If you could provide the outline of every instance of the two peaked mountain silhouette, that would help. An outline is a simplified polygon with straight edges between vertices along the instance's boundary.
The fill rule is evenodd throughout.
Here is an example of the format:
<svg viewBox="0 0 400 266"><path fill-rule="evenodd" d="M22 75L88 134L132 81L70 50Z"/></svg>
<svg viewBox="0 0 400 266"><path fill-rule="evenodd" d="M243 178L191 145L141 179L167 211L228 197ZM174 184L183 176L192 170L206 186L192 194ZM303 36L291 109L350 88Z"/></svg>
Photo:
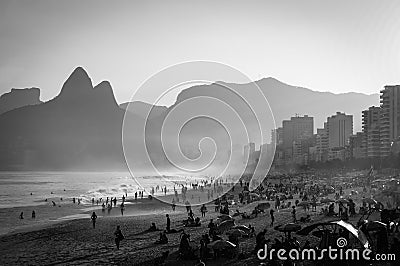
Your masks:
<svg viewBox="0 0 400 266"><path fill-rule="evenodd" d="M117 105L110 82L104 81L95 86L84 69L78 66L65 82L60 92L55 98L43 103L36 97L23 101L4 96L0 97L0 110L6 110L0 113L0 170L126 170L121 138L123 120L127 103ZM354 115L355 130L361 128L361 111L379 102L379 94L369 95L355 93L337 94L317 92L284 84L273 78L266 78L256 82L268 100L277 122L276 126L280 126L282 120L287 119L297 113L314 116L316 125L321 126L326 117L341 111ZM160 133L162 122L173 107L152 106L142 102L134 102L130 117L136 126L132 130L132 141L139 139L148 109L153 108L149 119L147 137L155 139L148 148L153 155L155 160L167 166L168 162L162 152ZM212 122L194 121L191 128L182 137L182 143L195 147L187 152L197 157L197 140L204 136L208 136L218 131ZM190 87L180 93L174 106L187 99L198 96L212 96L234 104L239 104L222 90L216 90L214 84ZM228 84L244 92L252 87L247 84ZM235 143L235 153L242 153L242 144ZM137 160L140 160L142 151L137 151ZM1 99L7 99L6 103Z"/></svg>
<svg viewBox="0 0 400 266"><path fill-rule="evenodd" d="M73 71L62 87L60 94L50 101L37 105L22 107L6 113L0 116L1 134L0 146L1 152L0 169L41 169L48 170L59 169L63 170L76 169L115 169L124 167L121 139L121 126L124 112L116 103L111 86L108 82L103 82L93 87L91 80L85 71L79 67Z"/></svg>

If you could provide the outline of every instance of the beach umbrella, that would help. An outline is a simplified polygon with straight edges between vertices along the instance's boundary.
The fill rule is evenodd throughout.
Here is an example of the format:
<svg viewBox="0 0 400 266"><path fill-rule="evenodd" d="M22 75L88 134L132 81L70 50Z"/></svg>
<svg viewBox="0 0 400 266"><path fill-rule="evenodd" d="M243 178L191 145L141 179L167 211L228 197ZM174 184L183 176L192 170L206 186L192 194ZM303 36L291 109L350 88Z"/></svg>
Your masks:
<svg viewBox="0 0 400 266"><path fill-rule="evenodd" d="M363 203L364 202L368 204L377 204L377 201L371 198L367 198L363 199Z"/></svg>
<svg viewBox="0 0 400 266"><path fill-rule="evenodd" d="M273 228L276 230L282 232L293 232L297 231L301 229L301 225L293 223L288 223L284 225L279 225Z"/></svg>
<svg viewBox="0 0 400 266"><path fill-rule="evenodd" d="M246 232L243 231L239 229L232 229L226 232L226 234L230 236L233 236L240 237L247 234L246 233Z"/></svg>
<svg viewBox="0 0 400 266"><path fill-rule="evenodd" d="M220 216L219 215L217 222L220 223L224 222L225 221L230 221L235 219L233 217L229 215L224 214Z"/></svg>
<svg viewBox="0 0 400 266"><path fill-rule="evenodd" d="M311 204L309 201L304 201L300 202L297 206L301 206L299 207L303 206L307 206Z"/></svg>
<svg viewBox="0 0 400 266"><path fill-rule="evenodd" d="M386 230L387 226L385 223L378 221L370 221L372 222L367 222L365 225L365 229L368 231L373 231Z"/></svg>
<svg viewBox="0 0 400 266"><path fill-rule="evenodd" d="M222 233L232 228L235 224L234 225L234 220L228 220L221 222L217 227L218 231L221 233Z"/></svg>
<svg viewBox="0 0 400 266"><path fill-rule="evenodd" d="M222 214L218 216L219 219L226 220L233 219L230 215L226 214Z"/></svg>
<svg viewBox="0 0 400 266"><path fill-rule="evenodd" d="M331 203L336 201L332 200L334 199L324 198L319 201L324 204L327 203Z"/></svg>
<svg viewBox="0 0 400 266"><path fill-rule="evenodd" d="M345 204L350 202L348 200L344 198L341 198L337 200L336 203L342 203Z"/></svg>
<svg viewBox="0 0 400 266"><path fill-rule="evenodd" d="M210 247L213 249L218 249L235 248L236 246L236 245L228 241L224 240L217 240L209 244L209 248Z"/></svg>
<svg viewBox="0 0 400 266"><path fill-rule="evenodd" d="M257 209L261 210L265 210L270 208L270 203L266 202L262 202L264 203L260 203L257 205Z"/></svg>
<svg viewBox="0 0 400 266"><path fill-rule="evenodd" d="M329 230L325 229L326 230L317 230L312 232L312 235L319 238L322 238L324 234L329 233Z"/></svg>
<svg viewBox="0 0 400 266"><path fill-rule="evenodd" d="M325 222L318 223L315 223L304 228L296 232L296 234L305 236L309 234L314 230L318 228L318 227L333 226L333 225L338 226L346 230L359 240L363 247L367 248L371 247L366 236L362 231L356 228L351 224L341 220L337 221Z"/></svg>
<svg viewBox="0 0 400 266"><path fill-rule="evenodd" d="M249 233L250 232L250 228L244 225L236 225L231 228L233 229L238 229L245 232L245 233Z"/></svg>
<svg viewBox="0 0 400 266"><path fill-rule="evenodd" d="M351 194L354 195L360 194L359 193L359 192L355 190L351 190Z"/></svg>

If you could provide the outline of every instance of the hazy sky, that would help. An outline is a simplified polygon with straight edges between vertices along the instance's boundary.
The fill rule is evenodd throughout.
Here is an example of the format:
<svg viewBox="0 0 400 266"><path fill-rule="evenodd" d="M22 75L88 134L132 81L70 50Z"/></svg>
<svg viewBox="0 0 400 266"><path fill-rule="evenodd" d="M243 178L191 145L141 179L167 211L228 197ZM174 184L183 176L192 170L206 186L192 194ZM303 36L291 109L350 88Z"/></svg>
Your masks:
<svg viewBox="0 0 400 266"><path fill-rule="evenodd" d="M385 84L400 84L400 0L353 1L297 1L186 1L60 1L50 0L21 1L1 0L0 5L0 93L16 88L37 86L42 89L42 99L47 100L57 95L64 81L76 66L84 66L95 83L105 80L111 81L118 102L127 101L138 86L153 74L170 65L191 60L210 60L228 64L242 71L254 80L271 76L291 85L301 86L320 91L377 93Z"/></svg>

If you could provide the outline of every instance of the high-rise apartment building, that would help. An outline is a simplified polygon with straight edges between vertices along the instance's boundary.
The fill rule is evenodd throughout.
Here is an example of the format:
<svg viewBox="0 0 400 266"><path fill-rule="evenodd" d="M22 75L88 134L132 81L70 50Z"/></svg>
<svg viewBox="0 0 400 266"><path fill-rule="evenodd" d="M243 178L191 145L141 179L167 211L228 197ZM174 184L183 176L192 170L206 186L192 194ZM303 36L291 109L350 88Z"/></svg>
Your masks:
<svg viewBox="0 0 400 266"><path fill-rule="evenodd" d="M383 157L390 155L392 143L400 136L400 85L396 85L392 86L385 86L381 93L380 99L381 103L380 122L380 138L381 144L380 155Z"/></svg>
<svg viewBox="0 0 400 266"><path fill-rule="evenodd" d="M327 161L328 157L329 145L329 140L328 135L327 124L325 121L324 126L324 128L321 128L317 129L315 151L315 160L323 162Z"/></svg>
<svg viewBox="0 0 400 266"><path fill-rule="evenodd" d="M295 116L288 120L284 120L282 123L282 128L283 139L282 146L284 154L285 160L287 162L292 162L296 159L294 158L299 156L297 152L298 152L297 148L294 151L294 147L297 147L296 142L298 144L303 140L313 137L314 122L314 118L307 115L301 116Z"/></svg>
<svg viewBox="0 0 400 266"><path fill-rule="evenodd" d="M373 106L368 109L362 112L362 121L363 139L362 144L364 156L362 157L376 158L380 157L381 142L380 133L381 125L380 120L381 112L381 108Z"/></svg>
<svg viewBox="0 0 400 266"><path fill-rule="evenodd" d="M353 132L353 115L347 115L344 113L338 112L334 116L328 117L327 122L328 139L329 145L329 149L341 147L346 147L349 143L349 139Z"/></svg>

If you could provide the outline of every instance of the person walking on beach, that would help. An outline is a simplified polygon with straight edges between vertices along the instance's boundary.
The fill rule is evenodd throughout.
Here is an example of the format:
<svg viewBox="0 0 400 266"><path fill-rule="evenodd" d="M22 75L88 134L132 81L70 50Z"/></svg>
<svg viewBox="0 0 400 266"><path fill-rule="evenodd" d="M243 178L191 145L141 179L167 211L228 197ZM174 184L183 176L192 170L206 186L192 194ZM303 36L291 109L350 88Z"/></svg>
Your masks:
<svg viewBox="0 0 400 266"><path fill-rule="evenodd" d="M166 214L167 223L166 227L166 231L169 232L171 230L170 225L171 227L170 217L169 219L169 214Z"/></svg>
<svg viewBox="0 0 400 266"><path fill-rule="evenodd" d="M292 213L293 223L296 223L297 222L296 215L296 211L295 206L292 206Z"/></svg>
<svg viewBox="0 0 400 266"><path fill-rule="evenodd" d="M205 217L206 211L207 213L207 209L204 203L201 208L201 211L202 217Z"/></svg>
<svg viewBox="0 0 400 266"><path fill-rule="evenodd" d="M274 218L274 211L272 208L270 211L271 220L270 227L272 227L275 219Z"/></svg>
<svg viewBox="0 0 400 266"><path fill-rule="evenodd" d="M172 200L172 210L175 211L176 206L174 197Z"/></svg>
<svg viewBox="0 0 400 266"><path fill-rule="evenodd" d="M118 225L115 232L114 233L115 239L115 243L118 250L119 250L120 244L120 243L124 238L124 237L121 230L119 225Z"/></svg>
<svg viewBox="0 0 400 266"><path fill-rule="evenodd" d="M122 217L123 216L125 208L124 205L124 203L121 203L120 207L121 213Z"/></svg>
<svg viewBox="0 0 400 266"><path fill-rule="evenodd" d="M93 228L95 228L95 227L97 216L95 212L93 212L91 216L92 224L93 224Z"/></svg>
<svg viewBox="0 0 400 266"><path fill-rule="evenodd" d="M32 219L35 219L36 218L36 214L34 210L32 212Z"/></svg>
<svg viewBox="0 0 400 266"><path fill-rule="evenodd" d="M23 214L23 212L21 212L19 217L21 218L19 219L24 219Z"/></svg>

